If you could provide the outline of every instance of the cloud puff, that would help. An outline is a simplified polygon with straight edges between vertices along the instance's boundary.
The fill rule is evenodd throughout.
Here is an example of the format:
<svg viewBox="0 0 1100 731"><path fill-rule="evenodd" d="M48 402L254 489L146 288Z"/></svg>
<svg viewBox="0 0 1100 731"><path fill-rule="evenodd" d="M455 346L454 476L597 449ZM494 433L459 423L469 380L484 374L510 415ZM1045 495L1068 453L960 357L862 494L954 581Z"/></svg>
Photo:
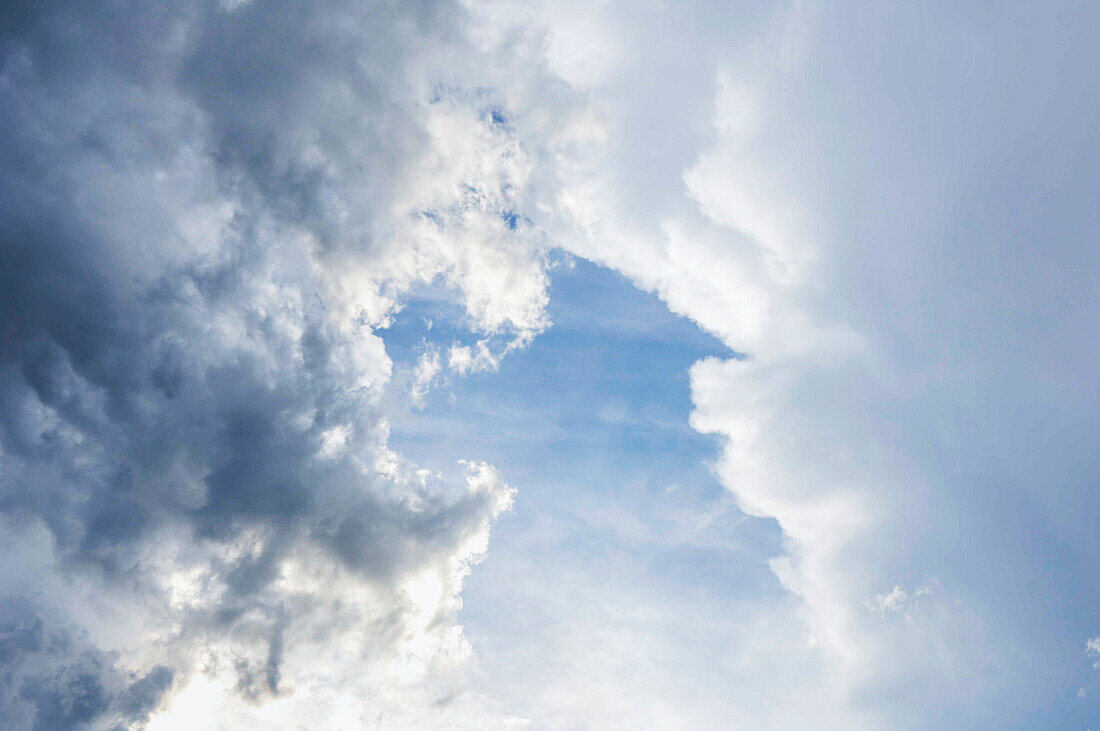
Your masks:
<svg viewBox="0 0 1100 731"><path fill-rule="evenodd" d="M1100 637L1091 637L1086 642L1086 655L1093 660L1094 667L1100 667L1100 660L1096 660L1100 657Z"/></svg>

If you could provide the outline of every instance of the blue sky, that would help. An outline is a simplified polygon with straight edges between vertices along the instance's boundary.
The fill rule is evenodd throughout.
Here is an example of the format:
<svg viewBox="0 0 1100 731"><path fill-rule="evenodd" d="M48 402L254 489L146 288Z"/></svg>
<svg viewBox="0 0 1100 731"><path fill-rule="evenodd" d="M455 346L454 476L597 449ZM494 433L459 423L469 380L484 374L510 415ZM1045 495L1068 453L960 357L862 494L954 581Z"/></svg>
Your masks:
<svg viewBox="0 0 1100 731"><path fill-rule="evenodd" d="M527 713L540 711L534 699L561 680L597 674L624 686L603 700L610 708L622 703L629 687L661 681L635 712L649 713L659 702L674 707L697 706L687 714L715 719L723 712L723 652L707 648L717 615L738 613L738 606L782 599L782 590L765 563L780 551L780 533L773 520L743 515L710 469L719 449L717 440L690 428L689 366L703 357L736 357L726 346L684 318L672 315L656 296L639 291L617 273L571 257L551 269L549 316L554 325L525 349L504 359L498 371L452 380L431 393L424 406L394 420L390 443L417 462L446 472L463 454L488 459L521 487L513 511L494 528L493 550L467 582L459 617L478 650L479 682ZM477 337L466 329L437 323L462 323L461 313L447 313L454 306L426 295L412 298L383 336L396 363L411 364L428 343L440 346ZM624 667L621 642L646 647L646 660ZM556 714L577 713L579 703L542 709ZM737 642L736 635L721 627L725 641Z"/></svg>
<svg viewBox="0 0 1100 731"><path fill-rule="evenodd" d="M700 496L722 494L705 463L717 453L717 440L693 431L687 422L690 409L688 367L703 357L733 355L723 344L687 320L673 315L655 296L638 291L615 272L572 258L552 269L548 314L553 325L529 346L502 361L499 371L454 379L429 394L425 409L412 409L406 418L393 420L393 438L407 454L416 449L416 462L440 469L479 448L486 451L486 459L507 459L526 476L558 481L598 469L614 474L632 463L645 462L647 489L656 495L677 480ZM391 326L380 332L395 363L411 366L428 345L447 348L454 342L469 343L478 337L463 326L463 312L446 298L431 299L428 291L423 299L413 294ZM460 423L463 427L430 428L437 419Z"/></svg>
<svg viewBox="0 0 1100 731"><path fill-rule="evenodd" d="M12 3L0 34L0 552L0 725L16 729L441 728L1090 728L1100 714L1100 491L1100 295L1100 136L1099 8L1091 2L606 2L204 0L193 2Z"/></svg>
<svg viewBox="0 0 1100 731"><path fill-rule="evenodd" d="M781 549L774 521L743 515L709 469L718 452L717 439L691 430L688 367L703 356L732 357L734 353L689 321L671 314L655 296L638 291L617 273L573 258L551 270L549 315L554 325L524 350L506 358L498 372L474 375L442 385L427 398L425 407L393 421L392 444L420 464L447 471L463 454L488 459L521 487L512 512L494 529L493 550L466 584L460 618L478 649L481 670L490 677L508 677L516 701L523 701L522 689L547 682L547 674L577 674L586 666L611 660L592 655L555 657L543 667L530 661L565 642L563 635L586 632L584 618L604 613L607 599L592 598L597 607L562 600L561 594L592 592L593 585L631 597L634 611L654 614L640 623L627 617L605 617L645 643L645 631L668 632L668 624L679 625L661 656L636 672L655 672L657 662L680 661L691 676L717 671L720 661L685 662L700 650L691 626L740 603L781 596L781 589L764 563ZM445 346L472 335L439 322L462 322L461 316L446 316L451 305L414 296L383 336L396 362L414 360L427 342ZM563 583L550 590L537 581L523 581L546 571L548 564Z"/></svg>

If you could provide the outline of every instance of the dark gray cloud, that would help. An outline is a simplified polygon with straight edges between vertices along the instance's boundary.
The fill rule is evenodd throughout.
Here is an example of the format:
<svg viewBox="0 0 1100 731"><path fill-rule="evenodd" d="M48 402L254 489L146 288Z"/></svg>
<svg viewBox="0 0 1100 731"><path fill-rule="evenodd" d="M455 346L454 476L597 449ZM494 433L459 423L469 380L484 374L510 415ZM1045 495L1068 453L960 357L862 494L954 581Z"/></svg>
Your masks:
<svg viewBox="0 0 1100 731"><path fill-rule="evenodd" d="M180 680L214 660L236 667L241 695L256 700L286 692L287 649L304 634L314 640L342 627L330 614L344 611L332 583L296 585L286 566L312 562L393 594L409 574L433 568L445 586L435 612L454 612L449 602L492 519L507 503L508 490L488 472L474 468L467 489L418 473L389 452L378 398L391 366L372 327L412 280L460 276L446 255L397 247L397 255L417 257L392 268L384 244L413 218L402 211L411 163L431 153L420 48L446 49L463 14L449 4L272 3L257 1L232 9L213 3L9 3L0 49L0 320L0 506L12 536L37 524L47 527L52 579L8 589L28 595L0 605L0 657L9 725L39 728L140 724ZM136 605L115 607L165 621L144 639L100 641L80 624L126 596ZM93 582L104 607L73 607L81 582ZM180 597L167 597L178 572L195 584ZM380 654L401 632L362 639ZM395 597L381 615L402 617L406 600ZM358 276L350 293L339 276ZM478 101L464 113L478 121Z"/></svg>
<svg viewBox="0 0 1100 731"><path fill-rule="evenodd" d="M0 699L0 721L5 728L68 729L97 725L122 728L142 724L163 702L173 685L174 672L165 666L155 666L143 674L115 668L112 656L46 619L32 603L23 599L6 597L0 601Z"/></svg>

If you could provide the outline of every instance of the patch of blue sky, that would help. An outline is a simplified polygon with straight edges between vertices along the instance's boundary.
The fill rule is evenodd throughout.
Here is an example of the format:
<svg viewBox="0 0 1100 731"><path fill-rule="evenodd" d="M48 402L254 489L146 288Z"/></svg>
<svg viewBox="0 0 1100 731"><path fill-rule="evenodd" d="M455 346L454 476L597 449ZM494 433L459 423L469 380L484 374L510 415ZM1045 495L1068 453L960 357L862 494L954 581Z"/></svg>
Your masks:
<svg viewBox="0 0 1100 731"><path fill-rule="evenodd" d="M635 290L622 276L579 259L575 264L554 268L549 313L554 324L528 347L505 357L498 371L448 377L431 392L422 411L394 410L392 439L394 446L423 465L442 470L459 457L486 459L502 469L516 485L575 482L606 492L630 483L649 497L680 491L708 501L725 495L707 466L718 450L714 438L696 433L688 424L690 406L688 367L705 356L733 356L722 344L687 321L670 313L655 296ZM442 290L427 288L418 291L382 336L398 368L411 366L429 346L445 351L453 344L472 344L483 335L470 331L458 305Z"/></svg>
<svg viewBox="0 0 1100 731"><path fill-rule="evenodd" d="M618 599L648 609L653 622L675 624L724 614L739 602L775 601L783 593L766 561L780 552L780 531L773 521L744 516L710 471L720 446L715 438L695 432L688 423L691 407L688 368L704 356L737 357L690 321L672 314L656 296L638 290L619 274L581 259L553 268L549 312L553 325L524 349L505 356L498 371L446 377L426 398L424 409L400 408L401 395L394 395L391 444L418 464L453 475L457 458L482 459L494 464L518 491L514 510L495 526L487 559L467 580L462 618L485 667L535 651L558 626L578 627L577 612L598 612ZM445 291L428 287L416 293L382 336L398 369L408 371L426 348L476 342L459 307ZM699 652L676 642L695 643L662 625L670 655ZM589 595L585 601L562 600L561 591ZM623 619L607 614L600 623L611 626Z"/></svg>

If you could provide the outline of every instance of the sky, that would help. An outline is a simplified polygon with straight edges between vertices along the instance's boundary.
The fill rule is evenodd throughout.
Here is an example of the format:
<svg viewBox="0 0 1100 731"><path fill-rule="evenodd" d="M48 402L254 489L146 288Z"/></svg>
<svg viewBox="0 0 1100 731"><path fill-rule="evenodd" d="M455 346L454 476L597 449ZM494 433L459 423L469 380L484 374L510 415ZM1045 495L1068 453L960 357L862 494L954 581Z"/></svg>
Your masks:
<svg viewBox="0 0 1100 731"><path fill-rule="evenodd" d="M1095 49L1100 7L1088 2L626 1L120 0L114 2L6 2L0 27L0 646L0 727L16 729L724 729L1091 728L1100 722L1100 294L1100 60Z"/></svg>

